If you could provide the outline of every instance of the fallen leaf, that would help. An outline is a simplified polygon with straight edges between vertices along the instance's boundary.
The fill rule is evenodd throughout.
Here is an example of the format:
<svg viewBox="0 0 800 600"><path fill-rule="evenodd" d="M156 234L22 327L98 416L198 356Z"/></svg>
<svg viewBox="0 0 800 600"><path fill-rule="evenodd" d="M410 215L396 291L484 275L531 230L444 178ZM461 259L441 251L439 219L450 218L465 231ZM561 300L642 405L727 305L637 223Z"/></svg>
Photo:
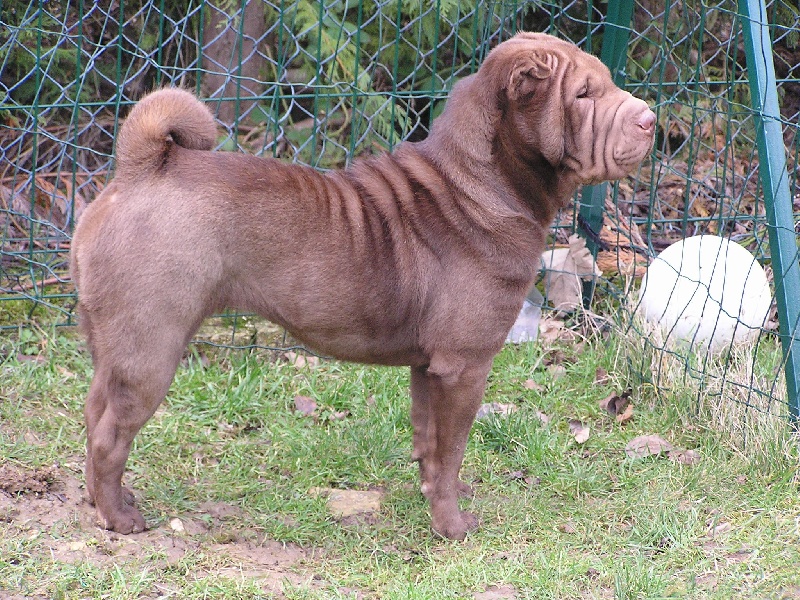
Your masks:
<svg viewBox="0 0 800 600"><path fill-rule="evenodd" d="M692 450L672 449L668 454L669 459L680 464L690 465L694 465L700 460L700 456L699 452Z"/></svg>
<svg viewBox="0 0 800 600"><path fill-rule="evenodd" d="M597 367L595 374L595 378L594 380L596 384L601 385L607 383L609 379L609 375L607 371L601 367Z"/></svg>
<svg viewBox="0 0 800 600"><path fill-rule="evenodd" d="M523 384L524 389L532 390L540 392L544 392L545 388L543 385L539 384L532 379L527 379Z"/></svg>
<svg viewBox="0 0 800 600"><path fill-rule="evenodd" d="M621 394L613 393L602 400L599 401L599 407L607 411L610 416L616 417L621 413L623 413L630 404L631 391L626 391Z"/></svg>
<svg viewBox="0 0 800 600"><path fill-rule="evenodd" d="M549 416L542 412L538 410L536 410L535 415L540 421L543 424L548 424L551 420Z"/></svg>
<svg viewBox="0 0 800 600"><path fill-rule="evenodd" d="M582 299L582 288L581 279L592 279L602 275L584 239L574 233L568 240L569 248L558 248L544 253L541 259L543 268L545 272L544 284L547 298L556 310L571 311L581 305Z"/></svg>
<svg viewBox="0 0 800 600"><path fill-rule="evenodd" d="M317 406L316 402L311 397L299 395L294 397L295 410L305 416L313 416L316 410Z"/></svg>
<svg viewBox="0 0 800 600"><path fill-rule="evenodd" d="M573 436L576 442L580 444L585 443L588 439L590 435L590 430L589 426L576 419L570 419L569 424L570 432Z"/></svg>
<svg viewBox="0 0 800 600"><path fill-rule="evenodd" d="M633 439L626 445L625 450L628 457L635 458L643 458L653 455L657 455L671 451L674 447L670 443L659 436L654 434L650 434L637 437Z"/></svg>
<svg viewBox="0 0 800 600"><path fill-rule="evenodd" d="M549 374L553 380L558 380L566 374L566 369L563 365L557 364L551 364L546 368Z"/></svg>
<svg viewBox="0 0 800 600"><path fill-rule="evenodd" d="M732 528L731 523L727 522L723 522L717 524L710 528L710 533L713 537L730 532Z"/></svg>
<svg viewBox="0 0 800 600"><path fill-rule="evenodd" d="M622 412L616 415L615 420L620 424L625 424L633 418L634 407L632 403L629 403Z"/></svg>
<svg viewBox="0 0 800 600"><path fill-rule="evenodd" d="M559 525L558 528L562 533L573 534L577 533L577 529L575 523L570 520L566 521L566 522Z"/></svg>
<svg viewBox="0 0 800 600"><path fill-rule="evenodd" d="M76 375L64 367L60 365L56 365L56 369L63 377L68 378L74 378L75 376Z"/></svg>
<svg viewBox="0 0 800 600"><path fill-rule="evenodd" d="M484 419L493 414L504 416L508 415L516 411L517 407L512 404L508 404L493 402L495 403L483 403L479 408L476 415L476 419Z"/></svg>
<svg viewBox="0 0 800 600"><path fill-rule="evenodd" d="M290 364L299 369L306 367L315 367L319 365L319 357L311 355L300 354L292 351L288 351L283 355Z"/></svg>
<svg viewBox="0 0 800 600"><path fill-rule="evenodd" d="M337 411L330 414L328 418L332 421L341 420L345 419L346 417L350 415L350 413L347 409L343 411Z"/></svg>
<svg viewBox="0 0 800 600"><path fill-rule="evenodd" d="M556 342L560 341L567 342L574 342L577 337L576 331L565 326L564 322L557 319L551 316L545 316L540 320L539 329L539 337L543 343L551 345Z"/></svg>
<svg viewBox="0 0 800 600"><path fill-rule="evenodd" d="M519 470L511 472L507 475L507 479L511 481L522 481L530 486L538 486L541 482L541 478L537 476L532 476L528 475L525 471Z"/></svg>
<svg viewBox="0 0 800 600"><path fill-rule="evenodd" d="M548 352L543 359L542 364L546 366L564 364L564 363L571 364L577 361L575 357L569 355L564 351L560 349L553 349Z"/></svg>

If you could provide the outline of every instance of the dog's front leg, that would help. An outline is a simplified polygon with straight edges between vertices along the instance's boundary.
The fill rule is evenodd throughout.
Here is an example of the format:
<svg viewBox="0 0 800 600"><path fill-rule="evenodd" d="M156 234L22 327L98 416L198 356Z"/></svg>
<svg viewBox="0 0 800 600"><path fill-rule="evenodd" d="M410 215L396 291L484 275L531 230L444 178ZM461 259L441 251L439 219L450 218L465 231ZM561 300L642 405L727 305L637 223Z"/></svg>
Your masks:
<svg viewBox="0 0 800 600"><path fill-rule="evenodd" d="M487 376L491 366L491 359L478 364L465 364L464 359L435 356L428 368L412 368L412 423L414 427L414 451L411 458L420 462L421 491L430 501L433 528L436 533L451 539L464 539L467 532L477 526L477 518L470 513L458 510L457 497L470 492L469 487L459 481L458 475L463 459L469 432L482 399Z"/></svg>
<svg viewBox="0 0 800 600"><path fill-rule="evenodd" d="M410 459L419 463L420 473L420 480L424 487L425 482L432 480L433 474L426 474L426 469L433 468L432 453L436 446L434 417L431 413L431 394L430 383L431 379L427 372L427 367L411 367L411 394L412 398L411 417L413 429L413 451ZM457 485L458 495L462 497L471 497L473 493L470 486L459 479Z"/></svg>

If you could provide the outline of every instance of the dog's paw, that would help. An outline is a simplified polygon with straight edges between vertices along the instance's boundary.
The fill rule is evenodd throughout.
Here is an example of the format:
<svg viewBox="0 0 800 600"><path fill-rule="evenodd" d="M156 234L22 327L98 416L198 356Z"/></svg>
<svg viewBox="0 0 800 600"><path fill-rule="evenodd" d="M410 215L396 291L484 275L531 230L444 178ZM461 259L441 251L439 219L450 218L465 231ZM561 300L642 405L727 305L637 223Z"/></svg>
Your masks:
<svg viewBox="0 0 800 600"><path fill-rule="evenodd" d="M459 541L464 540L468 532L477 528L480 523L476 515L465 511L459 511L450 518L438 520L434 519L432 523L432 528L435 534L441 537Z"/></svg>
<svg viewBox="0 0 800 600"><path fill-rule="evenodd" d="M122 509L109 516L98 515L99 524L105 529L114 531L123 534L139 533L146 529L146 524L143 518L137 509L132 506L125 504Z"/></svg>

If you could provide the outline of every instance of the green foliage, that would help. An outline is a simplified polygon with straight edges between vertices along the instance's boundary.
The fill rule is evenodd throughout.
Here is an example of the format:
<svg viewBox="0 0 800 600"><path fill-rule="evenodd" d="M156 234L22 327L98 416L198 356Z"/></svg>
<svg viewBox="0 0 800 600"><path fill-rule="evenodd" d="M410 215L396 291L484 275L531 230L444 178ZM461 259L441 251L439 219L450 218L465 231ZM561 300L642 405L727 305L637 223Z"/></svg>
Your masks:
<svg viewBox="0 0 800 600"><path fill-rule="evenodd" d="M161 2L161 19L137 17L150 3L146 0L124 3L123 12L97 3L82 1L68 3L55 1L35 2L13 0L0 4L0 83L9 91L6 98L0 98L0 106L41 106L86 103L113 96L118 90L114 82L120 85L126 83L126 73L137 62L135 58L158 49L162 41L164 17L179 18L186 10L186 4L177 0ZM86 68L91 54L91 69ZM113 25L118 27L112 35ZM64 121L69 118L65 112Z"/></svg>
<svg viewBox="0 0 800 600"><path fill-rule="evenodd" d="M56 82L42 77L41 62L47 61L48 70L65 77L74 77L76 68L76 51L58 47L62 24L54 15L43 10L36 11L33 3L15 1L3 5L0 14L0 21L6 25L0 27L0 80L5 88L13 88L12 94L16 104L32 105L36 102L43 104L50 103L58 99L61 88ZM1 98L0 108L6 102L7 98Z"/></svg>
<svg viewBox="0 0 800 600"><path fill-rule="evenodd" d="M460 2L454 0L407 3L343 0L327 4L314 0L301 0L279 14L276 10L267 20L286 24L295 31L304 48L300 65L290 65L303 71L305 80L314 82L316 93L341 98L338 110L344 115L344 125L339 131L348 135L349 154L353 155L369 149L373 142L387 149L408 135L415 124L415 116L426 110L455 82L456 76L470 61L475 50L473 31L480 31L485 23L485 11L475 0ZM411 99L410 92L426 92L428 97ZM449 69L437 70L437 63L448 63ZM437 60L437 55L449 57L449 61Z"/></svg>
<svg viewBox="0 0 800 600"><path fill-rule="evenodd" d="M260 50L276 57L264 74L265 81L281 82L287 70L300 72L313 91L313 97L288 98L278 104L289 113L289 125L304 118L290 113L293 102L320 120L327 106L333 110L325 115L335 125L334 140L351 155L370 150L374 144L386 148L407 137L415 125L431 120L427 113L457 79L475 66L476 44L494 10L476 1L441 0L410 3L344 0L328 3L315 0L303 0L267 10ZM124 3L121 14L91 3L30 3L17 0L3 3L0 14L0 57L2 85L9 91L0 104L16 111L19 107L81 104L115 96L128 89L144 90L161 83L162 69L172 62L188 65L203 52L201 47L215 32L202 30L211 10L222 10L233 18L229 26L235 28L242 2L227 0L199 4L165 0L156 13L146 0ZM316 143L298 148L300 160L312 161L326 151L325 165L333 166L344 161L344 154L333 147ZM280 44L281 35L303 49L282 63ZM163 43L173 23L180 23L187 37L181 37L179 46ZM280 117L265 105L253 115L264 122ZM74 112L60 109L63 116L48 115L49 122L73 120ZM202 73L189 71L182 76L185 86ZM158 68L152 69L152 58L159 62Z"/></svg>

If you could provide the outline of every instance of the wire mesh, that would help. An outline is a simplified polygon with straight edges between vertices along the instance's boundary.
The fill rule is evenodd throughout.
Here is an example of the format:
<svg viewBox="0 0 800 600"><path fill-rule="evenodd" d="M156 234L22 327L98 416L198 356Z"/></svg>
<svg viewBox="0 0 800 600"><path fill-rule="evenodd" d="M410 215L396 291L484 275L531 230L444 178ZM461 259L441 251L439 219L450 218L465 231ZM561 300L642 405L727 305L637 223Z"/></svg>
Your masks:
<svg viewBox="0 0 800 600"><path fill-rule="evenodd" d="M520 29L546 31L574 41L589 52L600 54L607 2L534 2L302 0L290 3L255 0L173 0L26 2L2 2L0 21L0 328L18 327L30 322L73 324L74 291L66 271L70 234L85 205L110 181L115 134L129 106L154 86L178 85L192 89L211 104L220 122L219 148L271 156L324 169L341 167L357 156L387 151L401 141L423 139L455 80L475 70L490 48ZM632 316L636 301L635 285L654 255L673 242L700 233L721 235L751 250L768 269L771 259L740 19L732 2L636 0L625 73L628 90L651 103L657 114L657 138L652 157L634 176L611 186L601 229L587 232L574 211L564 211L553 231L553 244L566 244L569 234L576 230L600 240L598 261L605 274L599 289L637 334L631 358L635 371L656 387L669 384L664 360L678 361L681 375L711 384L707 387L756 407L785 403L773 310L743 368L740 361L675 350ZM798 172L800 104L800 11L787 0L767 2L775 68L782 102L782 122L795 215L800 211ZM230 316L215 341L238 344L287 341L271 328Z"/></svg>
<svg viewBox="0 0 800 600"><path fill-rule="evenodd" d="M747 71L748 53L755 49L742 30L750 25L730 3L709 4L683 4L680 11L639 12L636 21L643 24L644 39L658 45L663 58L650 61L651 47L636 61L636 49L629 53L631 71L651 65L650 76L640 77L635 91L655 104L660 126L653 163L637 180L648 185L638 192L618 189L616 214L640 226L651 254L672 242L702 233L721 236L748 249L767 266L768 275L779 287L790 274L786 272L771 273L774 265L797 265L797 244L790 239L791 248L769 247L776 229L794 227L791 218L779 223L766 217L777 201L773 189L763 189L756 143L763 113L754 111L754 91ZM782 350L776 335L779 318L786 320L786 312L778 316L774 300L752 347L729 342L725 352L705 353L706 342L695 337L679 343L666 332L643 326L636 316L628 322L641 340L634 373L643 374L654 387L667 385L672 389L699 390L698 399L707 404L739 403L766 413L786 414L787 404L796 413L796 398L788 399L782 373L791 354L798 323L789 322L783 334L787 342ZM779 88L784 100L780 120L787 152L777 152L770 159L781 164L760 166L788 173L790 194L780 200L794 205L786 208L787 215L797 212L797 77L800 72L797 38L798 9L782 2L768 3L760 19L770 23ZM737 315L722 315L713 326L717 327L728 316L737 321L737 327L746 325L741 317L755 300L741 297ZM747 272L750 266L741 262L713 266L729 283L736 269ZM770 62L769 49L757 61ZM699 384L687 386L687 379Z"/></svg>

